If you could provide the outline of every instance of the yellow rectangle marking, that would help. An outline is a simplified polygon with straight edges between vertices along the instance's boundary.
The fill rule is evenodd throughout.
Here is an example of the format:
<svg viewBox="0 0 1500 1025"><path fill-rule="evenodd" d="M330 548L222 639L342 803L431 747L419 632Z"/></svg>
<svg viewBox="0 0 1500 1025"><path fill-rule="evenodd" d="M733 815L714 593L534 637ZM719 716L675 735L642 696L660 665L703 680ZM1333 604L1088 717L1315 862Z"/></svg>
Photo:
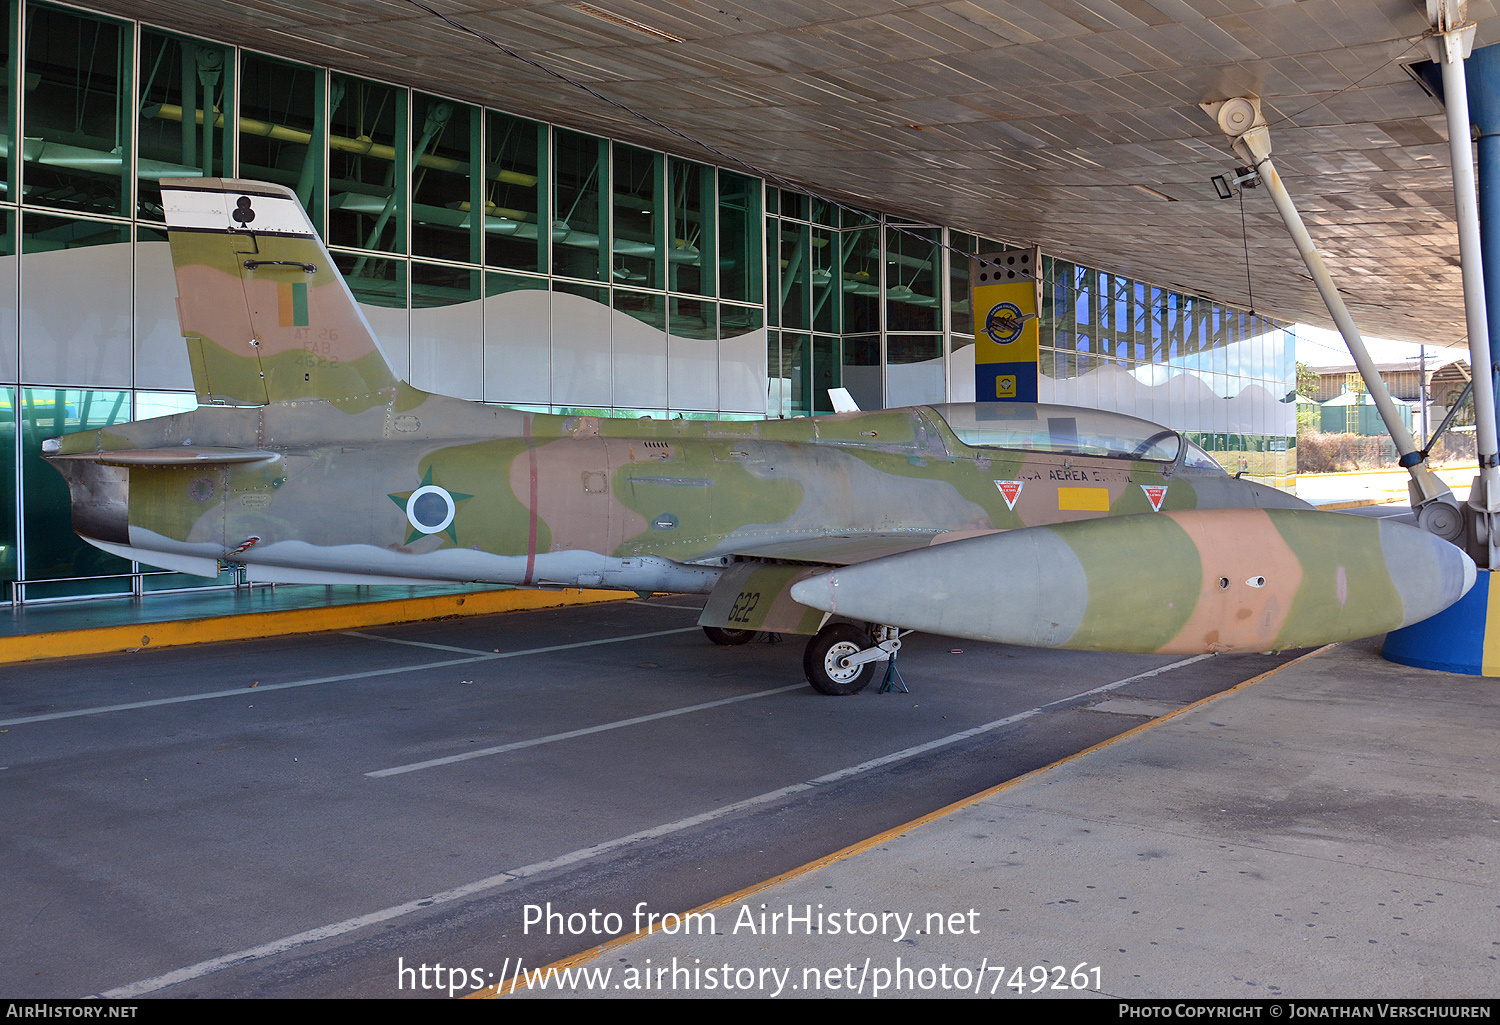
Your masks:
<svg viewBox="0 0 1500 1025"><path fill-rule="evenodd" d="M1486 616L1482 654L1481 675L1487 677L1500 677L1500 589L1497 571L1480 571L1489 573Z"/></svg>
<svg viewBox="0 0 1500 1025"><path fill-rule="evenodd" d="M1095 511L1108 512L1110 505L1109 490L1105 488L1058 487L1058 507L1060 511Z"/></svg>

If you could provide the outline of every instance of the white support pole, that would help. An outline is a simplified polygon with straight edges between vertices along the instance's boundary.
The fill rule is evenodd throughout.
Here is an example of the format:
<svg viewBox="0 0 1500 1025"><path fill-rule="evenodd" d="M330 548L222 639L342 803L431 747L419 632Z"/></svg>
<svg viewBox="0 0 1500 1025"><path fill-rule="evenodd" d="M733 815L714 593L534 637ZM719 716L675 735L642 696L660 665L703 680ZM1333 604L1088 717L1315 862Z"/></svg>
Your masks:
<svg viewBox="0 0 1500 1025"><path fill-rule="evenodd" d="M1255 167L1270 194L1330 314L1342 334L1369 393L1411 477L1410 488L1413 507L1423 528L1448 540L1460 539L1464 523L1449 488L1429 469L1410 432L1405 426L1344 302L1272 160L1269 133L1256 100L1237 98L1222 103L1204 104L1204 109L1215 116L1221 129L1232 139L1235 152Z"/></svg>
<svg viewBox="0 0 1500 1025"><path fill-rule="evenodd" d="M1467 22L1464 2L1429 2L1428 14L1435 33L1426 39L1430 54L1441 70L1453 173L1455 205L1473 382L1479 475L1475 478L1468 501L1475 549L1472 553L1483 568L1500 569L1500 539L1494 526L1500 509L1500 467L1496 467L1499 446L1487 307L1484 283L1476 179L1464 62L1472 48L1476 25Z"/></svg>

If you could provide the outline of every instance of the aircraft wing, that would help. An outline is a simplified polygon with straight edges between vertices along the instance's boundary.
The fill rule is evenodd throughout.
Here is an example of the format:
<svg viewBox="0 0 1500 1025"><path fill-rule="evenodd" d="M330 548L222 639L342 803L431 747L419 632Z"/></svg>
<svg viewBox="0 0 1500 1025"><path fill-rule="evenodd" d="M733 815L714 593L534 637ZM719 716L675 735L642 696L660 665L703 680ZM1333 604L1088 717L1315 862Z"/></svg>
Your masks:
<svg viewBox="0 0 1500 1025"><path fill-rule="evenodd" d="M826 613L791 600L790 589L800 582L833 569L871 561L993 531L908 531L885 533L853 533L745 546L728 553L740 559L718 579L698 623L723 629L762 631L810 635L817 632L827 618Z"/></svg>

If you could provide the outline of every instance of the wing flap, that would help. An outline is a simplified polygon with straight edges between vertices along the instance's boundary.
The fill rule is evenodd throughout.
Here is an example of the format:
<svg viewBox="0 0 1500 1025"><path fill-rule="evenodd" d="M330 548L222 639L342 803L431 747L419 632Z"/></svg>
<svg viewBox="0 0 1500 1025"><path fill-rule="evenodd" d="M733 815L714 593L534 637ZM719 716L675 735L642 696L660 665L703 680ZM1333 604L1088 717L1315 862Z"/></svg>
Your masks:
<svg viewBox="0 0 1500 1025"><path fill-rule="evenodd" d="M789 592L795 584L830 569L829 565L799 565L771 564L750 560L733 565L719 578L698 621L700 625L727 629L813 635L828 617L822 612L791 600Z"/></svg>

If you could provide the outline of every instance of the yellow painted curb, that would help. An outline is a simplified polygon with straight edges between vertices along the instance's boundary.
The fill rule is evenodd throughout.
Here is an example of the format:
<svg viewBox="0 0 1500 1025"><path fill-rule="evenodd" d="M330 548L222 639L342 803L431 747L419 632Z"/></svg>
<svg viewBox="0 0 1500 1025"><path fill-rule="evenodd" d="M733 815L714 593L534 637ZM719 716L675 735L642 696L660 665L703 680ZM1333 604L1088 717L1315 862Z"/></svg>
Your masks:
<svg viewBox="0 0 1500 1025"><path fill-rule="evenodd" d="M1055 768L1080 760L1093 753L1148 731L1170 720L1261 682L1290 667L1338 647L1336 642L1311 651L1225 690L1195 701L1098 743L880 833L798 867L709 902L686 913L680 917L717 910L784 882L790 881L902 837L920 827L948 816L1045 774ZM654 934L655 925L636 933L627 934L524 974L545 979L549 971L555 975L567 969L591 962L609 951ZM530 988L520 975L468 994L463 999L493 999L514 994L519 989Z"/></svg>
<svg viewBox="0 0 1500 1025"><path fill-rule="evenodd" d="M1408 471L1401 468L1373 468L1367 470L1345 471L1332 471L1309 473L1300 473L1295 476L1299 479L1317 480L1327 478L1338 478L1356 476L1371 476L1386 475L1405 479L1408 475ZM1466 475L1469 479L1478 474L1476 469L1460 466L1458 467L1437 467L1431 468L1435 474L1453 476Z"/></svg>
<svg viewBox="0 0 1500 1025"><path fill-rule="evenodd" d="M621 600L631 597L630 592L570 589L551 591L511 589L452 595L445 595L321 607L287 609L184 620L133 624L0 637L0 665L44 659L193 644L353 629L458 616L470 616Z"/></svg>
<svg viewBox="0 0 1500 1025"><path fill-rule="evenodd" d="M1371 506L1391 504L1398 499L1373 498L1330 503L1314 506L1318 511L1337 511Z"/></svg>

